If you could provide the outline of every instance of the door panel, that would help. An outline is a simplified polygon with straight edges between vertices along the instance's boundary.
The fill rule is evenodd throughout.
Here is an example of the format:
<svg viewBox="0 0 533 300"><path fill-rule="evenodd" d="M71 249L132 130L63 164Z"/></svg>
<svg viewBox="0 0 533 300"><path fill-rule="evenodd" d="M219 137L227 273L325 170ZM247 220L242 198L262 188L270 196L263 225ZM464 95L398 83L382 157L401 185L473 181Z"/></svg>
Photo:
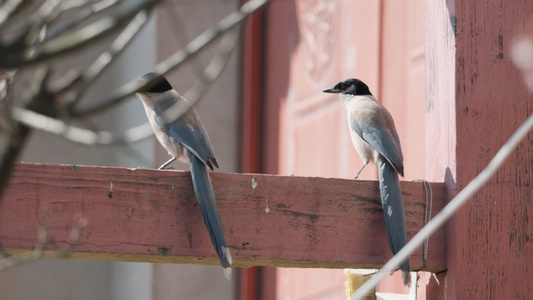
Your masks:
<svg viewBox="0 0 533 300"><path fill-rule="evenodd" d="M366 82L375 96L390 110L395 120L404 151L406 178L423 178L424 172L424 125L424 1L363 1L298 0L294 1L272 1L265 14L264 81L264 91L263 172L287 175L352 178L362 164L351 142L343 103L338 97L321 91L348 77L356 77ZM344 296L346 277L341 270L269 268L269 283L264 285L276 289L267 299L339 299ZM398 279L393 278L379 289L383 291L405 292ZM378 179L375 166L369 166L361 175L361 179Z"/></svg>

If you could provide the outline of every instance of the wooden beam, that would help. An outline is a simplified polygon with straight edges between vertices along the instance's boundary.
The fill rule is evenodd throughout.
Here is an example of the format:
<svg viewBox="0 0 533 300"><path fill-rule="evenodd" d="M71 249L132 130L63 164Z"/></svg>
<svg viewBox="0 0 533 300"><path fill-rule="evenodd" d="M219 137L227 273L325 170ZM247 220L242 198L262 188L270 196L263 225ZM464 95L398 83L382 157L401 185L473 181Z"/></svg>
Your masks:
<svg viewBox="0 0 533 300"><path fill-rule="evenodd" d="M194 195L189 172L182 171L85 166L18 163L14 171L8 188L0 206L0 241L5 248L15 253L32 249L37 243L40 214L48 218L48 229L57 246L66 246L77 218L84 217L89 223L83 230L71 258L78 259L165 263L219 264L204 226ZM392 256L387 244L377 181L373 181L252 174L215 173L211 174L219 209L226 231L227 241L232 253L234 266L241 267L260 265L287 267L339 268L378 268ZM422 184L417 182L402 182L409 237L420 230L424 223L425 193ZM410 257L413 270L423 269L434 271L446 269L443 229L430 238L427 266L422 265L422 248ZM433 183L433 216L441 209L444 197L442 183ZM47 251L46 255L51 256L53 251Z"/></svg>

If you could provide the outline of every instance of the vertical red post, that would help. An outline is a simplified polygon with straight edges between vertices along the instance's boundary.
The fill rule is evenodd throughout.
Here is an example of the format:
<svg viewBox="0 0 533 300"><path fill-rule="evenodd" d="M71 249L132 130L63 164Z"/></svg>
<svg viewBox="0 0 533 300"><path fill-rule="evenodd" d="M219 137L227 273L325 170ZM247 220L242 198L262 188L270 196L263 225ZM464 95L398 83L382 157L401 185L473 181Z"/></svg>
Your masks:
<svg viewBox="0 0 533 300"><path fill-rule="evenodd" d="M241 152L240 171L246 173L257 173L261 172L261 163L262 157L261 152L262 138L262 113L261 109L262 103L263 53L262 54L263 40L263 17L262 13L256 13L249 18L244 28L241 51L243 54L241 69L242 102L241 121ZM258 297L259 289L259 267L251 267L249 268L243 268L239 270L240 279L238 288L240 300L255 299Z"/></svg>
<svg viewBox="0 0 533 300"><path fill-rule="evenodd" d="M533 110L533 102L524 85L521 73L512 65L509 53L511 41L515 35L523 31L527 20L532 17L533 3L529 1L475 1L458 0L442 2L428 1L427 6L427 92L426 117L427 131L426 172L429 180L445 180L451 198L481 172L509 137ZM448 269L445 286L445 296L449 299L525 299L530 297L533 272L528 266L533 265L533 248L527 246L533 235L533 231L528 223L532 215L530 208L532 172L533 137L530 135L498 172L457 214L447 225Z"/></svg>

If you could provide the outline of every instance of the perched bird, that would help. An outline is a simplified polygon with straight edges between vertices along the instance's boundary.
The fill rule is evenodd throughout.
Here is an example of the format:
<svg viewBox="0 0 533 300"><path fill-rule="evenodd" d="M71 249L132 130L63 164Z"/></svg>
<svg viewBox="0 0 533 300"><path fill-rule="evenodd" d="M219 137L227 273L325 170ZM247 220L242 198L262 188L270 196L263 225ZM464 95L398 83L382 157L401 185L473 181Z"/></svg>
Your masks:
<svg viewBox="0 0 533 300"><path fill-rule="evenodd" d="M144 75L139 79L138 84L143 85L154 79L155 83L151 84L137 92L144 106L147 117L158 140L172 157L169 161L162 165L159 169L163 169L176 159L189 163L195 193L202 215L213 245L220 259L226 278L230 279L232 259L226 241L221 219L217 209L215 196L207 167L211 169L218 166L210 140L194 107L184 98L177 93L165 78L154 73L149 73ZM182 110L177 119L168 120L168 112L175 109Z"/></svg>
<svg viewBox="0 0 533 300"><path fill-rule="evenodd" d="M381 198L385 219L388 244L393 254L397 253L407 242L405 215L401 189L398 174L403 175L403 158L400 143L391 114L373 97L367 85L359 79L347 79L340 82L333 87L322 90L326 93L337 93L346 107L351 138L354 146L363 161L363 165L356 175L355 180L367 164L373 161L378 167ZM404 285L410 285L409 263L407 258L400 266L403 274Z"/></svg>

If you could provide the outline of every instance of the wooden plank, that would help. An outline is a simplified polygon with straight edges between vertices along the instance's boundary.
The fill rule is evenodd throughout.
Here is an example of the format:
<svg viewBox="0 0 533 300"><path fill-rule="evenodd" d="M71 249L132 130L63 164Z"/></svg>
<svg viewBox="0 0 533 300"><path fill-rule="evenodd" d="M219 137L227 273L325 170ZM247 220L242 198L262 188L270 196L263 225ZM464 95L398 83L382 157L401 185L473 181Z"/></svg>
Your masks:
<svg viewBox="0 0 533 300"><path fill-rule="evenodd" d="M39 215L47 215L49 232L59 247L66 247L70 230L82 215L89 223L83 230L71 258L77 259L172 263L219 264L212 247L195 200L189 172L169 170L135 169L107 167L37 164L19 163L16 168L0 207L0 240L5 247L14 253L33 248L36 244ZM243 267L258 265L289 267L337 268L380 267L391 255L386 240L378 186L375 181L251 174L216 173L211 173L221 217L225 225L228 244L232 252L234 266ZM402 182L409 236L413 236L424 224L425 192L420 182ZM442 229L430 239L427 267L422 266L421 249L410 258L411 268L439 271L446 267ZM442 183L433 183L433 215L441 209L444 197Z"/></svg>

